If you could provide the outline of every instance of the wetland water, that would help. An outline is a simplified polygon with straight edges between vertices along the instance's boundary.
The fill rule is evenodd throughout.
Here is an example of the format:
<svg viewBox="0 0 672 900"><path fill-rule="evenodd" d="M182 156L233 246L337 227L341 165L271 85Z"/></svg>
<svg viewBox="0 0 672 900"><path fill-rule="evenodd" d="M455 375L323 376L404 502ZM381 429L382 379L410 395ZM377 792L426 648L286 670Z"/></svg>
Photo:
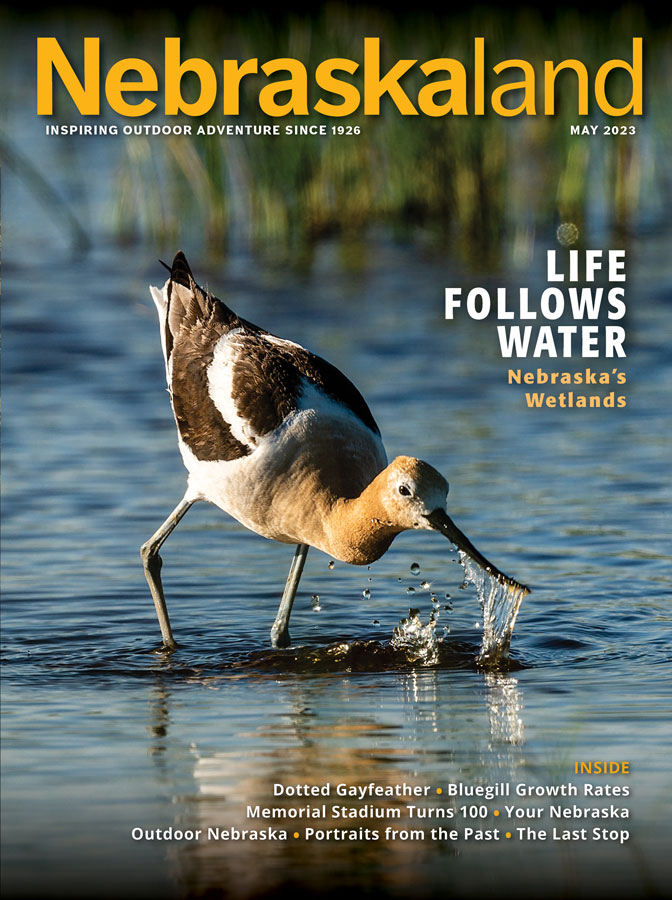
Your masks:
<svg viewBox="0 0 672 900"><path fill-rule="evenodd" d="M655 232L633 242L628 267L628 406L623 410L527 409L521 388L509 385L490 324L442 320L444 286L475 283L453 260L425 258L419 249L372 238L359 269L343 267L337 243L319 244L308 275L262 265L241 253L208 268L191 253L196 271L242 315L319 353L344 370L363 391L382 430L389 456L410 452L434 464L451 482L450 515L491 561L533 589L520 608L508 667L488 672L477 668L480 611L473 585L460 590L464 572L446 540L432 533L406 533L371 570L335 564L317 550L309 553L292 619L293 649L271 652L269 634L293 549L265 541L203 503L193 509L163 547L165 589L179 650L168 659L153 653L160 636L137 550L182 496L184 478L165 386L156 319L147 287L163 277L152 250L97 243L86 257L72 260L46 222L39 229L17 185L6 185L3 284L3 811L6 896L111 896L258 896L291 886L295 894L361 889L396 896L662 896L670 882L670 676L669 547L670 233ZM281 821L247 819L247 806L294 807L347 802L336 797L273 798L273 785L407 785L430 791L416 802L451 810L484 800L449 797L448 785L579 785L600 779L573 775L575 759L629 760L632 774L606 780L631 789L629 798L563 799L562 803L628 806L630 819L543 821L543 827L628 829L628 841L443 840L311 841L293 839L294 820L286 841L134 840L131 830L281 828ZM442 602L436 631L451 627L429 665L390 641L411 606L428 623L432 591ZM532 811L549 800L512 795L501 804L500 827L540 824L535 818L508 819L503 803ZM516 286L544 279L544 254L538 247L530 269L496 274ZM365 811L346 828L406 827L406 820L379 820ZM495 829L490 800L486 819L448 821L445 827ZM383 811L417 801L383 796L372 803ZM295 827L341 828L327 814ZM425 831L446 820L410 822Z"/></svg>

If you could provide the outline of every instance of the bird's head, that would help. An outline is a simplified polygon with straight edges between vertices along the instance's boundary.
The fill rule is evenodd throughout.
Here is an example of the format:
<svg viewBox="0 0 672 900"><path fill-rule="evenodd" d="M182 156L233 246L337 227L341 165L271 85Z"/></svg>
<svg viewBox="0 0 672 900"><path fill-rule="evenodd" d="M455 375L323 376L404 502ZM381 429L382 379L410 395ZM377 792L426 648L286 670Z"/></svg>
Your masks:
<svg viewBox="0 0 672 900"><path fill-rule="evenodd" d="M501 581L520 586L489 562L454 523L448 514L446 508L449 485L445 478L429 464L416 458L402 456L394 459L382 474L385 480L383 503L390 520L402 529L424 529L437 531L489 573Z"/></svg>
<svg viewBox="0 0 672 900"><path fill-rule="evenodd" d="M399 456L390 463L384 473L384 485L383 498L384 506L390 520L404 529L413 529L432 528L430 517L437 511L446 511L446 504L449 485L445 478L429 464L413 457Z"/></svg>

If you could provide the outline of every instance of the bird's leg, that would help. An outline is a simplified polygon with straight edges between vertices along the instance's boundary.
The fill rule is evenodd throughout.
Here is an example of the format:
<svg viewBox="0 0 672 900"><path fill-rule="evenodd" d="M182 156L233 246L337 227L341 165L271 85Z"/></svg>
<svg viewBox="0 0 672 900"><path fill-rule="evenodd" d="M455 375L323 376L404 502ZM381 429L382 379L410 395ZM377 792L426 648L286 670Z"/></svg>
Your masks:
<svg viewBox="0 0 672 900"><path fill-rule="evenodd" d="M143 563L145 574L154 602L163 639L163 650L174 650L176 645L171 628L160 575L162 565L162 561L158 551L164 542L190 508L197 498L188 499L187 494L150 539L142 545L140 552Z"/></svg>
<svg viewBox="0 0 672 900"><path fill-rule="evenodd" d="M296 548L283 594L275 620L271 630L271 642L273 647L280 648L289 646L291 642L288 625L293 604L309 547L305 544L298 544Z"/></svg>

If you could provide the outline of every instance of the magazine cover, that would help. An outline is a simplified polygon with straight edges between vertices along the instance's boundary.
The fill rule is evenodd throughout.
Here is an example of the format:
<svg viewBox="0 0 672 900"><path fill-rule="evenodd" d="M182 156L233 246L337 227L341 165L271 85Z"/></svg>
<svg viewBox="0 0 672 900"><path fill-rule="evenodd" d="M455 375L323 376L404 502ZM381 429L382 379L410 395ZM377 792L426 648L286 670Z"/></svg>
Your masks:
<svg viewBox="0 0 672 900"><path fill-rule="evenodd" d="M257 898L287 896L642 898L670 896L672 834L670 600L670 432L672 261L671 16L663 4L559 5L195 4L124 9L93 5L4 6L0 12L3 342L2 519L2 873L5 898Z"/></svg>

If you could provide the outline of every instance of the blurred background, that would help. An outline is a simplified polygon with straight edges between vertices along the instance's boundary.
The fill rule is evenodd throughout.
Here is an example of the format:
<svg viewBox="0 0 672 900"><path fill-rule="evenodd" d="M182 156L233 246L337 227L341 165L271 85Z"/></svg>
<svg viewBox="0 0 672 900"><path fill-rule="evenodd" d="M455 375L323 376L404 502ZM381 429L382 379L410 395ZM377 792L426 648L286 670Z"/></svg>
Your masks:
<svg viewBox="0 0 672 900"><path fill-rule="evenodd" d="M581 234L600 232L618 241L637 229L654 227L667 213L671 187L666 160L670 139L669 105L664 87L670 81L669 21L658 6L655 15L640 4L542 9L472 5L465 9L391 8L330 3L306 10L295 4L270 17L262 6L243 12L215 5L189 9L163 7L117 15L100 8L50 9L37 19L4 10L2 32L4 125L1 142L5 165L39 199L63 239L81 248L99 236L125 244L140 241L158 249L181 239L219 260L245 246L271 259L309 267L312 249L324 238L336 236L344 244L359 244L375 227L416 242L433 253L449 249L471 266L494 265L508 253L519 263L529 261L537 231L553 222L574 221ZM361 61L365 36L380 36L385 68L403 58L455 57L473 73L473 38L485 37L487 70L503 59L521 57L533 63L541 83L544 60L584 60L592 76L607 58L631 59L633 35L643 37L645 50L645 115L608 120L591 100L589 117L577 116L575 75L564 72L557 81L557 114L502 118L491 111L486 116L403 117L388 99L378 118L357 113L344 120L328 120L315 114L278 121L360 125L358 137L278 136L272 140L229 137L43 137L42 125L122 121L109 111L99 117L81 118L61 87L54 117L35 117L35 35L56 36L81 74L82 36L101 36L105 71L115 60L136 54L163 71L163 36L181 36L183 59L198 55L219 68L221 59L296 57L312 72L320 61L336 55ZM243 78L241 114L227 122L268 123L255 100L266 79L264 75ZM569 133L571 124L636 124L637 140L624 135L575 138ZM612 104L629 95L628 78L615 71L607 84ZM416 67L403 82L411 98L426 80ZM221 124L221 91L214 109L191 124ZM129 124L164 123L158 110ZM182 79L185 99L196 90L194 75ZM83 177L99 166L103 179ZM514 81L519 72L512 69L501 81ZM311 109L320 93L311 83ZM167 121L178 124L192 121L180 115ZM538 109L544 85L537 84ZM493 74L489 90L501 83Z"/></svg>

